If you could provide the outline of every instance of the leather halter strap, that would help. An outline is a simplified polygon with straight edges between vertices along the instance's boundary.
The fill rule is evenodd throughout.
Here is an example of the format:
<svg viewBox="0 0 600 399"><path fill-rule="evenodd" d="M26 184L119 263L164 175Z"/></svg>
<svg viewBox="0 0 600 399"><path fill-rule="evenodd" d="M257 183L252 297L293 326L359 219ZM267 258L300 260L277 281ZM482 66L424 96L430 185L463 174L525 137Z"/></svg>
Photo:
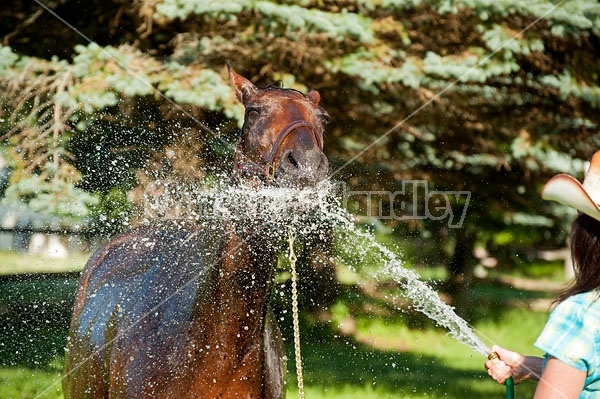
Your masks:
<svg viewBox="0 0 600 399"><path fill-rule="evenodd" d="M298 128L305 127L310 130L321 152L323 149L323 144L322 139L317 133L313 124L304 120L298 120L290 123L281 130L268 156L264 159L265 163L264 165L260 165L248 159L239 148L239 143L236 149L234 160L234 171L238 172L263 174L268 180L273 180L275 172L274 167L274 159L281 145L286 137Z"/></svg>
<svg viewBox="0 0 600 399"><path fill-rule="evenodd" d="M301 127L305 127L309 129L313 135L318 146L323 151L323 144L320 138L316 132L315 133L314 125L306 121L302 120L298 120L288 124L279 134L277 139L273 146L269 155L265 160L268 164L273 162L274 158L278 151L281 144L286 137L295 130Z"/></svg>

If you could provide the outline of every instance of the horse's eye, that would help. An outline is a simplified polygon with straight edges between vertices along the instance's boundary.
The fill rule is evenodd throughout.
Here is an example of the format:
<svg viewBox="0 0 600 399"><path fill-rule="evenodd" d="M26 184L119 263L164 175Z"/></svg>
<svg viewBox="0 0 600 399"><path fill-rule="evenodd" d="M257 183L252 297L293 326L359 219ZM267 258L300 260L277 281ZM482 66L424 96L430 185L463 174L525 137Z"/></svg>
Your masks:
<svg viewBox="0 0 600 399"><path fill-rule="evenodd" d="M246 118L253 118L259 115L260 113L259 109L255 107L250 107L246 109L245 114Z"/></svg>

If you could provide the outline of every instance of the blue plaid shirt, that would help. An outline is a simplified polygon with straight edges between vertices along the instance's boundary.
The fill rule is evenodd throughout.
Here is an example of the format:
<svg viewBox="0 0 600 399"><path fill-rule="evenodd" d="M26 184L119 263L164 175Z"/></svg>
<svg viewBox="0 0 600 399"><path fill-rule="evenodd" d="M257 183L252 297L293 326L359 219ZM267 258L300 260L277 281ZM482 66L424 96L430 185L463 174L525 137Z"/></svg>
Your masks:
<svg viewBox="0 0 600 399"><path fill-rule="evenodd" d="M562 302L552 311L544 328L534 345L546 353L545 358L550 355L579 370L587 372L587 376L580 399L600 398L600 303L598 291L591 291L572 296Z"/></svg>

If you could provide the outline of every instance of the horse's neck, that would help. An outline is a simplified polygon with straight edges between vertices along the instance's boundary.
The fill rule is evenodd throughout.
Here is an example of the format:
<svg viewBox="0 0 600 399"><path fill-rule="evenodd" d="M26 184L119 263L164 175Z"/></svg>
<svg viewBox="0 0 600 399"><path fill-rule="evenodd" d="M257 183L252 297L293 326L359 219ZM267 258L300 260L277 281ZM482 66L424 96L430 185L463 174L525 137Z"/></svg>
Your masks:
<svg viewBox="0 0 600 399"><path fill-rule="evenodd" d="M192 367L200 378L194 385L219 395L225 385L260 379L263 366L263 335L272 285L272 275L276 260L275 245L261 245L253 235L241 237L229 228L219 254L219 260L210 273L206 290L198 301L192 333L193 337L188 348L193 353L196 364ZM240 388L236 386L227 390Z"/></svg>
<svg viewBox="0 0 600 399"><path fill-rule="evenodd" d="M217 263L210 273L207 289L200 304L200 310L211 308L215 315L221 319L221 325L233 325L238 320L245 326L261 321L266 310L272 286L273 272L276 260L276 245L265 240L257 233L251 232L242 237L233 228L227 228L226 238L223 242ZM207 313L203 313L205 318Z"/></svg>

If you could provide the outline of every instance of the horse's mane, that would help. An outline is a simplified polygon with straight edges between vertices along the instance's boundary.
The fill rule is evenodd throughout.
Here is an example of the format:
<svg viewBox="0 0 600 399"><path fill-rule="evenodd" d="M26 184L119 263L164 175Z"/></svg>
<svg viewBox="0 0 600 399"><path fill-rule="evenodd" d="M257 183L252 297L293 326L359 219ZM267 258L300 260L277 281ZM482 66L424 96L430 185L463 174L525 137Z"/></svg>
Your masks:
<svg viewBox="0 0 600 399"><path fill-rule="evenodd" d="M264 90L278 90L285 91L294 92L303 96L304 97L306 97L306 94L298 90L291 88L287 88L283 87L283 82L281 81L273 81L268 83L264 86L259 89Z"/></svg>
<svg viewBox="0 0 600 399"><path fill-rule="evenodd" d="M264 86L259 89L264 90L279 89L286 90L283 86L283 81L279 80L280 81L271 81Z"/></svg>

